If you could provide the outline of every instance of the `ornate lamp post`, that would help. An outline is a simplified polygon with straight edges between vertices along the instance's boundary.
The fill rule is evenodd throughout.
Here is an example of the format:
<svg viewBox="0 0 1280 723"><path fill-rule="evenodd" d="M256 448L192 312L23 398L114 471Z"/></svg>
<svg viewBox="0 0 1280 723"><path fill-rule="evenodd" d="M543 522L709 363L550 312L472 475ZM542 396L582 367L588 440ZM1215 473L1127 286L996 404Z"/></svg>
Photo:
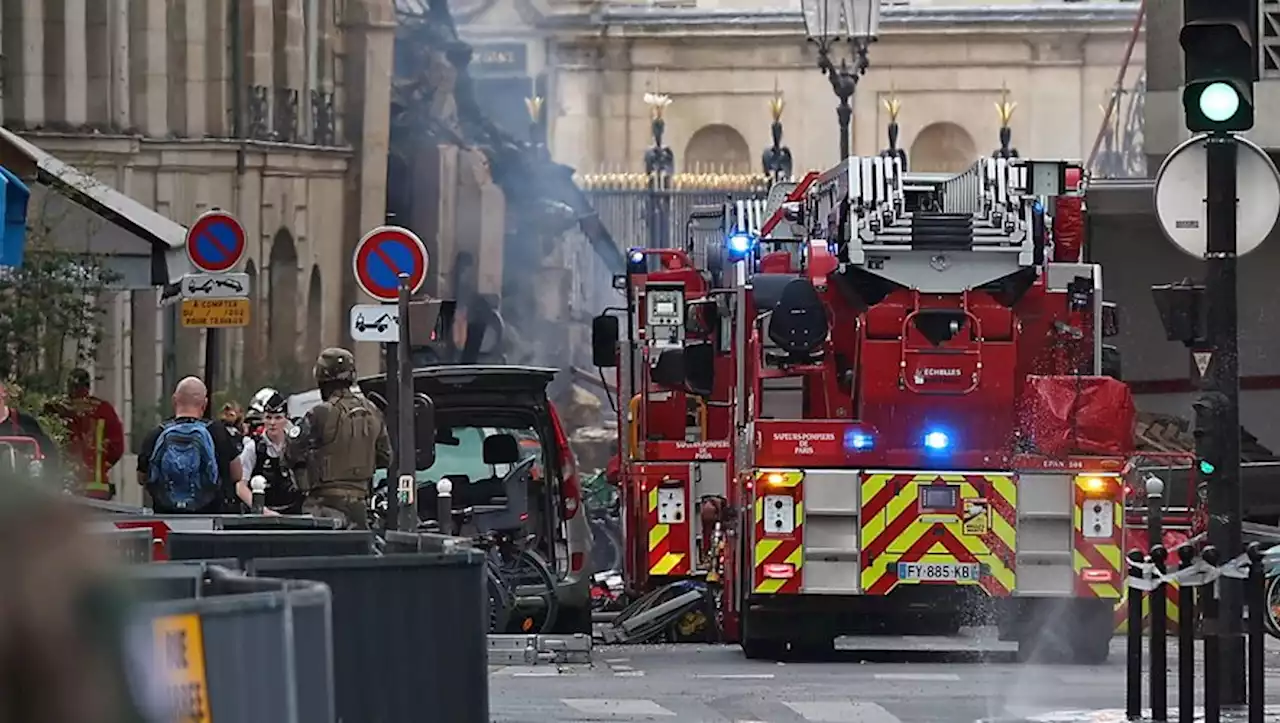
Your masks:
<svg viewBox="0 0 1280 723"><path fill-rule="evenodd" d="M888 147L880 152L882 157L899 159L903 170L908 170L908 158L906 152L898 146L900 131L898 119L902 106L900 99L896 95L892 95L884 100L883 104L889 116L889 122L887 130L888 136Z"/></svg>
<svg viewBox="0 0 1280 723"><path fill-rule="evenodd" d="M1010 123L1013 114L1018 104L1010 100L1010 94L1007 86L1002 86L1001 100L995 104L1001 124L999 135L1000 147L992 153L992 158L1018 158L1019 154L1016 148L1011 148L1011 138L1012 134Z"/></svg>
<svg viewBox="0 0 1280 723"><path fill-rule="evenodd" d="M672 103L670 96L656 92L645 93L644 101L651 111L651 132L654 145L646 151L644 158L645 171L648 185L648 226L649 248L658 248L664 246L664 231L666 227L668 193L675 170L673 150L662 145L665 128L664 114L666 107Z"/></svg>
<svg viewBox="0 0 1280 723"><path fill-rule="evenodd" d="M780 91L775 91L775 96L768 102L773 122L771 126L772 145L763 152L762 157L763 172L770 181L777 182L791 179L793 171L793 163L791 151L788 147L782 145L783 127L781 120L785 107L785 101Z"/></svg>
<svg viewBox="0 0 1280 723"><path fill-rule="evenodd" d="M850 157L850 128L852 116L851 100L856 90L858 82L868 68L868 47L877 39L880 8L880 0L801 0L807 38L818 46L818 66L827 77L838 100L837 110L840 138L840 160ZM837 65L832 59L832 51L840 41L848 41L851 57L842 57Z"/></svg>

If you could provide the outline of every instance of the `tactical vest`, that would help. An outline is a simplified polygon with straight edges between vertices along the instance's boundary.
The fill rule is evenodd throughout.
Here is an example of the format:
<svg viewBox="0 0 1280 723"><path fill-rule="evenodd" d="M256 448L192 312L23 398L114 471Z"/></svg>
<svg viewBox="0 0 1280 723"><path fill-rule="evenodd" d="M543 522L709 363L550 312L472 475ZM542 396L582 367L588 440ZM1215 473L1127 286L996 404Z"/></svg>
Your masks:
<svg viewBox="0 0 1280 723"><path fill-rule="evenodd" d="M312 451L312 477L309 484L312 490L327 487L350 489L365 494L376 469L376 444L383 425L381 413L371 402L355 395L347 389L332 396L327 402L334 413L328 415L322 438L331 439L330 443Z"/></svg>
<svg viewBox="0 0 1280 723"><path fill-rule="evenodd" d="M259 435L252 438L255 445L255 465L250 476L262 475L268 484L265 495L265 505L278 511L293 510L301 505L301 496L293 472L282 460L282 449L277 456L270 453L270 444L264 436Z"/></svg>

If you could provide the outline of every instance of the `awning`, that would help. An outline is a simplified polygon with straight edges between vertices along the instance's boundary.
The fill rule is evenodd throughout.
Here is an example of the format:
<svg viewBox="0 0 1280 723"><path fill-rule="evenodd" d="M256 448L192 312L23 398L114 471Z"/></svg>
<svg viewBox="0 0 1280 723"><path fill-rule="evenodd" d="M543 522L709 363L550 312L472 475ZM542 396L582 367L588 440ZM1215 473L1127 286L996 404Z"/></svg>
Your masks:
<svg viewBox="0 0 1280 723"><path fill-rule="evenodd" d="M0 163L21 177L35 180L148 243L152 251L151 280L152 285L165 285L191 271L190 263L184 251L186 228L94 178L63 162L6 128L0 127Z"/></svg>

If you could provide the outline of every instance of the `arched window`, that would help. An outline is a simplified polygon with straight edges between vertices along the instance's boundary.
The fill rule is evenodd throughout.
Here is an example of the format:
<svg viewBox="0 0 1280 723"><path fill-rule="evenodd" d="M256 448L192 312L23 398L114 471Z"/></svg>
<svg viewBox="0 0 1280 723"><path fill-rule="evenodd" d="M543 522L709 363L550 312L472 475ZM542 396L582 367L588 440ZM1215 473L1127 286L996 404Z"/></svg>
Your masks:
<svg viewBox="0 0 1280 723"><path fill-rule="evenodd" d="M305 333L306 344L303 363L316 359L319 355L323 342L322 285L321 274L318 266L313 266L310 277L307 306L307 321Z"/></svg>
<svg viewBox="0 0 1280 723"><path fill-rule="evenodd" d="M938 173L963 171L973 164L979 157L973 137L962 127L952 122L938 122L925 127L916 135L909 152L911 170L917 172L933 172Z"/></svg>
<svg viewBox="0 0 1280 723"><path fill-rule="evenodd" d="M293 237L287 229L281 228L272 240L268 269L269 291L268 347L270 352L268 361L278 375L287 376L297 369L298 315L300 300L298 289L298 257Z"/></svg>
<svg viewBox="0 0 1280 723"><path fill-rule="evenodd" d="M712 124L704 127L694 133L687 144L683 158L683 167L686 172L719 172L748 173L756 170L747 142L739 132L730 126L722 124Z"/></svg>

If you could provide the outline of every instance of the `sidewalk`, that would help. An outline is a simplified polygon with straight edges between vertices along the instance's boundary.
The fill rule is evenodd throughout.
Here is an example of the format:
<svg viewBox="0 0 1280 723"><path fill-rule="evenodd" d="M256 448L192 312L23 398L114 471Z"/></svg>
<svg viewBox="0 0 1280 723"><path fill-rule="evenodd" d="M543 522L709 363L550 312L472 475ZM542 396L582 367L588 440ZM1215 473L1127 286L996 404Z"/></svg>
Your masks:
<svg viewBox="0 0 1280 723"><path fill-rule="evenodd" d="M1111 709L1089 710L1080 709L1057 711L1020 717L1011 715L982 719L976 723L1127 723L1125 709ZM1248 719L1245 708L1232 709L1223 708L1220 719L1224 723L1246 723ZM1267 705L1264 711L1264 723L1280 723L1280 704ZM1176 705L1171 705L1168 714L1169 723L1175 723L1179 720ZM1194 709L1195 721L1204 721L1204 712L1202 706ZM1150 709L1144 709L1142 723L1151 723Z"/></svg>

